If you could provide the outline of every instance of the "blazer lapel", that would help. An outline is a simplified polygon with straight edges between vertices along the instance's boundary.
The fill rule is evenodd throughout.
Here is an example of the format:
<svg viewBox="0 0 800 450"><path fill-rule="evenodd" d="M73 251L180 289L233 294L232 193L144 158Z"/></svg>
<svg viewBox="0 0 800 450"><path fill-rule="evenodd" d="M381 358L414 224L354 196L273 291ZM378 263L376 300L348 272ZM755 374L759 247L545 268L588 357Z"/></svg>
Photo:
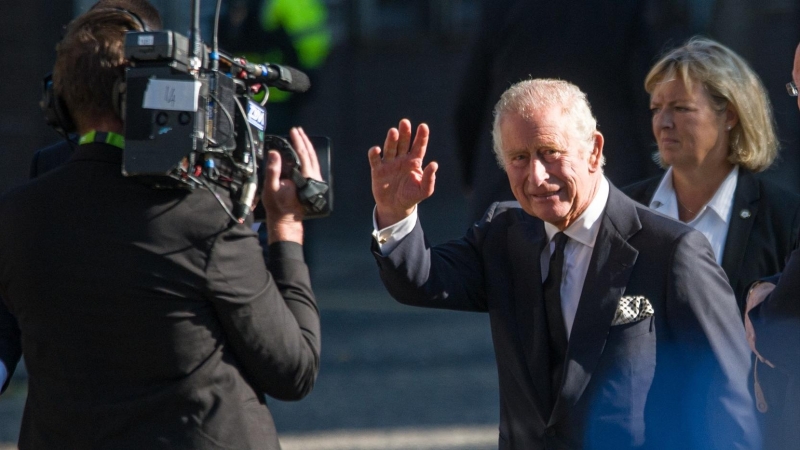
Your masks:
<svg viewBox="0 0 800 450"><path fill-rule="evenodd" d="M737 284L740 270L752 227L758 210L760 195L757 181L753 174L744 169L740 168L737 184L734 194L731 217L723 253L722 266L735 292L739 292Z"/></svg>
<svg viewBox="0 0 800 450"><path fill-rule="evenodd" d="M612 185L608 201L593 251L570 336L565 367L564 381L560 395L556 401L549 425L555 424L578 400L589 382L605 345L607 336L620 298L624 294L627 283L639 252L628 244L627 240L641 228L634 202L626 197Z"/></svg>
<svg viewBox="0 0 800 450"><path fill-rule="evenodd" d="M543 422L551 415L547 405L551 405L549 384L548 341L542 289L540 256L547 242L546 234L543 223L538 220L528 220L519 223L509 229L508 244L513 269L513 310L517 331L527 365L534 387L536 405Z"/></svg>

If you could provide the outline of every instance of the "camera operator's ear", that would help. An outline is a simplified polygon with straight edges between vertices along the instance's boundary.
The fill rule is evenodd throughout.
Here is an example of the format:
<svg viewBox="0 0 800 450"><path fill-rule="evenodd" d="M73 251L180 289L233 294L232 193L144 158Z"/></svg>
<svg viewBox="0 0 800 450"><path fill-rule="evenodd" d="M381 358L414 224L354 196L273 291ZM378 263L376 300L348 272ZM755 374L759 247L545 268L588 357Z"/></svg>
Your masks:
<svg viewBox="0 0 800 450"><path fill-rule="evenodd" d="M125 103L126 95L126 83L123 75L123 78L118 78L115 82L112 91L112 102L114 110L118 117L124 122L125 120L125 111L126 107Z"/></svg>
<svg viewBox="0 0 800 450"><path fill-rule="evenodd" d="M52 73L48 73L43 80L43 88L42 97L39 104L44 113L46 123L62 135L66 135L76 131L75 125L63 100L54 93Z"/></svg>

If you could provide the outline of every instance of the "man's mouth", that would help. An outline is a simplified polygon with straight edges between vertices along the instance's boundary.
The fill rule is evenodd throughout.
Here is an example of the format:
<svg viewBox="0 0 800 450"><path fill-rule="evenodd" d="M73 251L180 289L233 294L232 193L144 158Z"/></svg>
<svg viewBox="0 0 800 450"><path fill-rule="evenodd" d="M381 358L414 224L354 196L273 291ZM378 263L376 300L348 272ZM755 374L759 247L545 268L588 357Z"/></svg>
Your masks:
<svg viewBox="0 0 800 450"><path fill-rule="evenodd" d="M547 200L558 196L560 189L559 190L555 190L542 193L537 193L533 194L533 197L540 200Z"/></svg>

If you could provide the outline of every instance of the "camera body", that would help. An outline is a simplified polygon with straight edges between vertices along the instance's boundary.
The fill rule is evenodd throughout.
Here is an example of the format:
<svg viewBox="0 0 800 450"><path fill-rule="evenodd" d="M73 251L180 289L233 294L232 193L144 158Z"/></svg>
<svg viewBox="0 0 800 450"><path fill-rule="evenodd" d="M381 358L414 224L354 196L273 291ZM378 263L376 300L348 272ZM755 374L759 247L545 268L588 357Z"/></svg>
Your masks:
<svg viewBox="0 0 800 450"><path fill-rule="evenodd" d="M292 74L297 78L306 77L301 72L272 65L258 65L205 49L199 56L190 56L190 40L174 31L155 31L131 32L126 34L125 55L130 62L120 93L120 107L125 125L125 145L122 170L124 175L139 177L156 188L206 188L229 194L233 206L232 217L241 223L250 212L263 181L259 168L263 163L265 141L281 152L284 161L293 161L294 167L283 175L297 183L299 198L310 218L327 216L332 210L332 192L328 183L305 179L300 173L299 161L290 143L285 139L266 134L267 112L265 102L254 101L254 93L269 86L292 90ZM330 164L322 177L330 181ZM273 66L284 70L269 72ZM308 89L307 78L301 88ZM322 159L331 161L327 153ZM329 152L329 145L320 150Z"/></svg>

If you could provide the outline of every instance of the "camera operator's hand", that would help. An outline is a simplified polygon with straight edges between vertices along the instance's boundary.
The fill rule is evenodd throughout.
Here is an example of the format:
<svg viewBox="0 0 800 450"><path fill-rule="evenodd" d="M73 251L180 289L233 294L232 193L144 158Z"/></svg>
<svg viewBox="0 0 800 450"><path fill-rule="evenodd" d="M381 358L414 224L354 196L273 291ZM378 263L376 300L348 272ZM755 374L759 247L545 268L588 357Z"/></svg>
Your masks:
<svg viewBox="0 0 800 450"><path fill-rule="evenodd" d="M269 150L263 190L261 200L265 208L268 242L289 241L303 244L303 229L302 222L305 212L297 197L296 185L289 179L280 179L282 164L280 153L274 150ZM291 128L290 133L290 139L300 162L303 177L322 181L320 167L316 153L308 137L301 128Z"/></svg>

